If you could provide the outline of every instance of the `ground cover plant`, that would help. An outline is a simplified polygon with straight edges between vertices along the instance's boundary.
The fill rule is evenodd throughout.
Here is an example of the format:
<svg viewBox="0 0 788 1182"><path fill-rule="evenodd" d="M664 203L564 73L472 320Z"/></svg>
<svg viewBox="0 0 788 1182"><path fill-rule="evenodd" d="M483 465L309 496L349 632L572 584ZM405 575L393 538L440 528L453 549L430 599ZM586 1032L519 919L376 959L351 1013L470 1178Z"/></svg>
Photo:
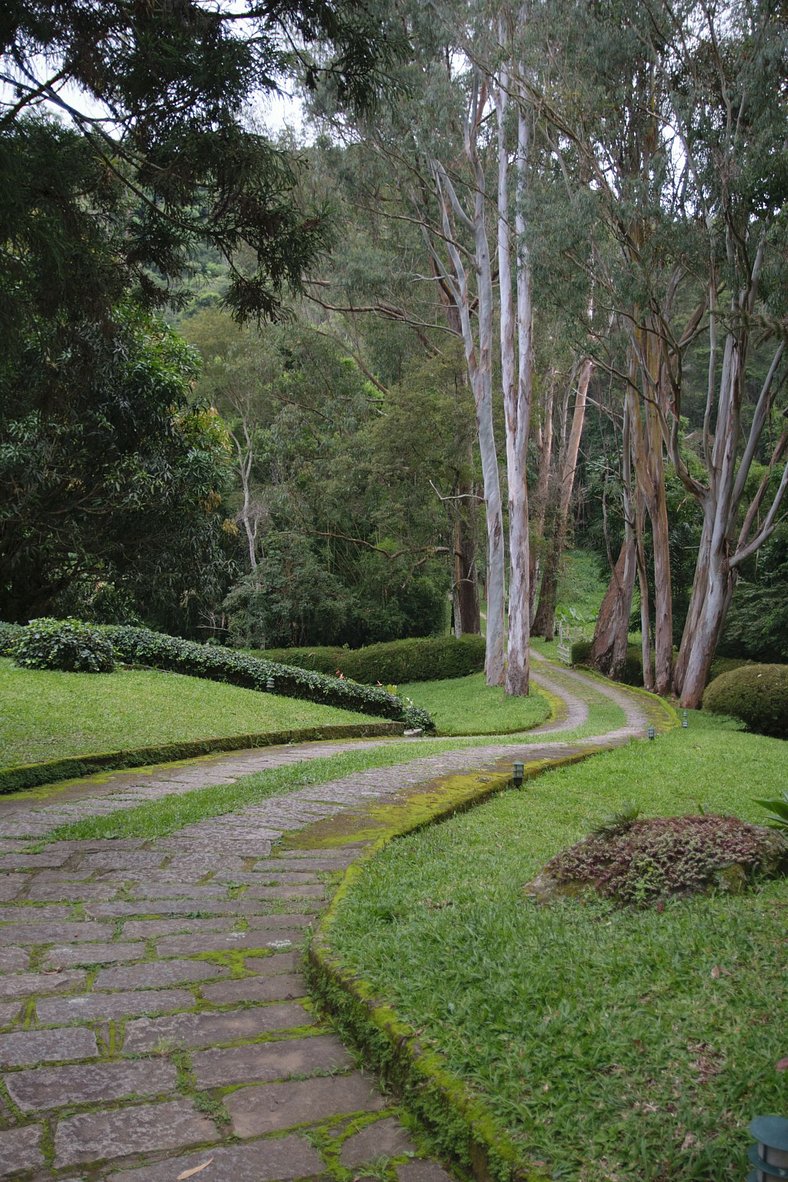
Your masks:
<svg viewBox="0 0 788 1182"><path fill-rule="evenodd" d="M479 673L464 677L400 685L397 691L427 711L433 719L439 734L473 735L502 734L522 731L544 722L550 715L551 706L548 699L533 686L529 697L514 697L505 693L503 687L485 685L484 673Z"/></svg>
<svg viewBox="0 0 788 1182"><path fill-rule="evenodd" d="M522 890L550 858L585 835L604 816L624 810L633 799L645 815L716 811L763 823L763 811L752 798L776 795L784 774L784 746L777 740L741 734L730 721L692 713L688 730L676 729L650 743L629 746L539 777L522 792L507 792L479 809L396 842L371 862L338 905L328 939L335 955L418 1032L421 1047L438 1050L518 1147L522 1162L540 1176L584 1182L639 1178L647 1182L738 1182L746 1173L747 1125L754 1112L781 1111L784 1083L774 1067L786 1050L776 1016L785 1002L785 977L775 952L788 898L785 881L770 882L747 893L667 901L663 908L619 908L604 900L533 902Z"/></svg>
<svg viewBox="0 0 788 1182"><path fill-rule="evenodd" d="M135 749L183 741L244 734L261 734L303 727L369 723L369 716L341 709L174 674L148 670L121 670L97 677L92 674L20 669L7 659L0 659L0 765L5 767L101 752Z"/></svg>

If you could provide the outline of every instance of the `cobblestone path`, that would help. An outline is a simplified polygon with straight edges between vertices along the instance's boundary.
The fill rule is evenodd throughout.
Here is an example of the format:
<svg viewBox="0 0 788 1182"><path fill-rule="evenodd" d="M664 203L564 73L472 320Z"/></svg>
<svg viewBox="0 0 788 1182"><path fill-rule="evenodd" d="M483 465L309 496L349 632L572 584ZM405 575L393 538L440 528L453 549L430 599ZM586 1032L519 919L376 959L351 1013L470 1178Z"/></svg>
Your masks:
<svg viewBox="0 0 788 1182"><path fill-rule="evenodd" d="M309 924L330 896L332 875L359 855L360 843L326 851L274 849L276 839L370 800L396 801L431 777L518 758L539 759L570 749L567 743L540 740L525 747L482 746L426 757L403 767L372 770L274 798L230 816L213 818L156 841L87 841L51 843L37 854L22 853L20 838L44 820L50 829L62 803L8 811L0 864L0 1177L106 1179L123 1182L268 1182L369 1174L390 1182L450 1182L442 1165L422 1155L399 1111L314 1013L299 970L300 952ZM200 768L234 777L263 766L270 750L197 762L160 781L185 792L202 785ZM625 738L645 724L635 698L609 690L627 710L627 724L612 735L571 745L571 751ZM565 729L583 716L583 704L560 688L569 705ZM112 792L73 802L96 812ZM560 687L583 678L561 672Z"/></svg>

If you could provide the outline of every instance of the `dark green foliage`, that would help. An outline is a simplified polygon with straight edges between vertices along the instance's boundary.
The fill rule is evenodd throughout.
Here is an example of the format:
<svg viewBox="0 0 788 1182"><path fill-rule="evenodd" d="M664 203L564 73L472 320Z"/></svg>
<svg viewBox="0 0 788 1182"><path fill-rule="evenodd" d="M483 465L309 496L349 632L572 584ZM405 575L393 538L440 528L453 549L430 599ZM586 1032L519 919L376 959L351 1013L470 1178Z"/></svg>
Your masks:
<svg viewBox="0 0 788 1182"><path fill-rule="evenodd" d="M58 620L51 618L41 618L31 621L27 627L21 630L11 648L11 654L16 664L28 669L50 669L71 672L108 673L114 671L114 659L112 643L100 629L75 619Z"/></svg>
<svg viewBox="0 0 788 1182"><path fill-rule="evenodd" d="M61 310L79 301L99 303L107 296L107 269L124 284L131 279L144 299L159 300L197 245L205 242L247 266L234 270L227 298L238 316L277 314L284 290L298 288L303 270L326 244L328 232L324 208L302 208L296 195L299 162L247 127L246 108L257 96L275 94L284 80L299 74L308 87L324 77L343 105L370 105L383 87L387 66L401 37L364 4L290 0L260 7L250 0L227 11L191 0L170 4L131 4L118 0L93 4L19 0L4 7L0 30L3 66L17 81L0 102L0 131L11 143L18 125L29 125L42 91L70 114L79 131L62 133L53 120L48 126L49 150L41 155L44 175L54 180L54 200L35 175L30 186L11 183L24 169L12 159L0 159L3 200L23 212L12 240L22 249L3 253L3 266L29 266L41 276L41 297ZM75 142L104 187L97 202L95 184L76 219L72 203L59 206L57 177L72 174ZM121 193L132 213L111 263L107 250L81 250L93 242L87 220L97 215L97 227ZM116 139L95 124L95 110L103 103L111 110ZM46 264L53 256L58 264L47 275Z"/></svg>
<svg viewBox="0 0 788 1182"><path fill-rule="evenodd" d="M268 661L217 646L202 645L140 628L109 625L104 629L121 661L225 682L249 688L322 703L388 718L429 731L434 730L434 724L426 711L407 705L400 699L380 688L367 686Z"/></svg>
<svg viewBox="0 0 788 1182"><path fill-rule="evenodd" d="M757 661L782 663L788 661L788 528L784 524L761 548L756 558L748 562L748 569L737 584L719 650L722 654L753 659Z"/></svg>
<svg viewBox="0 0 788 1182"><path fill-rule="evenodd" d="M641 905L713 889L736 890L758 873L772 876L781 872L788 853L784 840L767 829L746 823L734 817L705 816L661 817L625 822L592 835L551 859L545 867L545 874L561 884L576 887L590 886L600 894L619 903Z"/></svg>
<svg viewBox="0 0 788 1182"><path fill-rule="evenodd" d="M190 740L128 750L69 757L15 767L0 769L0 795L72 778L87 776L99 771L148 766L159 763L191 758L216 752L239 750L278 744L386 735L395 736L401 734L402 726L393 722L384 723L327 725L318 727L301 727L285 731L225 736L202 740Z"/></svg>
<svg viewBox="0 0 788 1182"><path fill-rule="evenodd" d="M784 739L788 737L788 665L750 664L721 675L708 685L703 697L703 708L715 713L728 715L741 720L749 731Z"/></svg>
<svg viewBox="0 0 788 1182"><path fill-rule="evenodd" d="M138 616L174 630L194 628L201 606L220 597L228 568L222 506L228 472L229 440L217 414L190 404L190 388L198 369L194 353L160 322L124 308L101 325L82 322L62 331L50 321L28 339L14 363L0 364L0 616L24 622L32 616L72 614L104 621Z"/></svg>
<svg viewBox="0 0 788 1182"><path fill-rule="evenodd" d="M336 647L267 650L260 654L268 659L329 674L339 674L365 684L396 684L464 677L483 669L485 644L482 636L467 636L457 639L452 636L415 638L371 645L355 650Z"/></svg>
<svg viewBox="0 0 788 1182"><path fill-rule="evenodd" d="M12 647L23 631L22 625L0 621L0 656L10 656L12 652Z"/></svg>

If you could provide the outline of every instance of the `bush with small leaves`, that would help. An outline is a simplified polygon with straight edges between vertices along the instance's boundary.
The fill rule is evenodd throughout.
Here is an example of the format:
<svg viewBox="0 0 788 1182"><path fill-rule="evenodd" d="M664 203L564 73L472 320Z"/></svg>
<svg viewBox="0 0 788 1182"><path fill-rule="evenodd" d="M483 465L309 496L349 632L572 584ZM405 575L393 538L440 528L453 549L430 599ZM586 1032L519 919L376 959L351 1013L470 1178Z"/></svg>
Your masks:
<svg viewBox="0 0 788 1182"><path fill-rule="evenodd" d="M788 845L781 834L742 821L733 816L700 815L626 820L623 816L618 824L602 826L587 838L554 857L536 879L526 887L526 892L541 902L556 896L580 894L588 888L620 904L644 905L707 891L737 892L745 888L756 876L771 877L784 873L788 864Z"/></svg>
<svg viewBox="0 0 788 1182"><path fill-rule="evenodd" d="M118 659L124 662L220 681L252 689L321 703L402 722L409 727L431 732L435 729L433 721L426 711L410 704L380 688L258 658L235 650L188 641L142 628L107 624L102 630L111 641Z"/></svg>
<svg viewBox="0 0 788 1182"><path fill-rule="evenodd" d="M743 722L747 730L755 733L784 739L788 738L788 665L748 664L722 674L709 684L704 693L703 708L711 712L728 715Z"/></svg>
<svg viewBox="0 0 788 1182"><path fill-rule="evenodd" d="M328 674L339 674L364 684L390 684L458 678L481 671L484 667L485 643L483 636L468 635L458 639L452 636L413 638L374 644L357 649L329 647L259 650L254 653L257 657Z"/></svg>
<svg viewBox="0 0 788 1182"><path fill-rule="evenodd" d="M105 673L112 672L114 668L113 644L101 629L75 619L60 620L49 618L34 619L21 631L11 646L11 655L18 666L30 669L45 669L72 672Z"/></svg>
<svg viewBox="0 0 788 1182"><path fill-rule="evenodd" d="M23 631L23 626L19 624L0 621L0 656L12 656L12 647Z"/></svg>

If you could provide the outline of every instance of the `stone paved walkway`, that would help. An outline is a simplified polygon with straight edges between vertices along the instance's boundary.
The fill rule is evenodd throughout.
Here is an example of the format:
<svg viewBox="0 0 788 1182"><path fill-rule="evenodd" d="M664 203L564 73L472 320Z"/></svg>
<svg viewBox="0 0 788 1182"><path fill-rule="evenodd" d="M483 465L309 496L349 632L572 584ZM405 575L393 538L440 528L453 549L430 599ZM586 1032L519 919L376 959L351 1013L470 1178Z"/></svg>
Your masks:
<svg viewBox="0 0 788 1182"><path fill-rule="evenodd" d="M114 1182L182 1182L191 1175L207 1182L264 1182L337 1176L337 1167L398 1182L449 1182L443 1166L421 1155L398 1110L315 1014L306 996L298 962L306 930L330 893L329 876L359 856L358 843L327 851L273 849L276 839L370 800L400 801L414 785L440 775L519 757L542 758L567 751L567 743L538 741L522 749L489 745L426 757L403 767L372 770L269 800L237 814L207 820L159 840L54 842L37 854L21 852L21 837L60 821L60 802L11 811L2 828L8 835L0 864L0 1177L110 1179ZM624 739L645 725L637 700L610 689L627 711L627 724L612 735L572 745L573 750ZM583 719L583 702L561 691L569 703L565 729ZM195 766L177 771L179 791L201 786ZM223 756L226 776L250 770L245 756ZM109 792L76 802L93 812L116 794ZM562 672L561 685L585 679ZM257 769L272 753L256 751Z"/></svg>

